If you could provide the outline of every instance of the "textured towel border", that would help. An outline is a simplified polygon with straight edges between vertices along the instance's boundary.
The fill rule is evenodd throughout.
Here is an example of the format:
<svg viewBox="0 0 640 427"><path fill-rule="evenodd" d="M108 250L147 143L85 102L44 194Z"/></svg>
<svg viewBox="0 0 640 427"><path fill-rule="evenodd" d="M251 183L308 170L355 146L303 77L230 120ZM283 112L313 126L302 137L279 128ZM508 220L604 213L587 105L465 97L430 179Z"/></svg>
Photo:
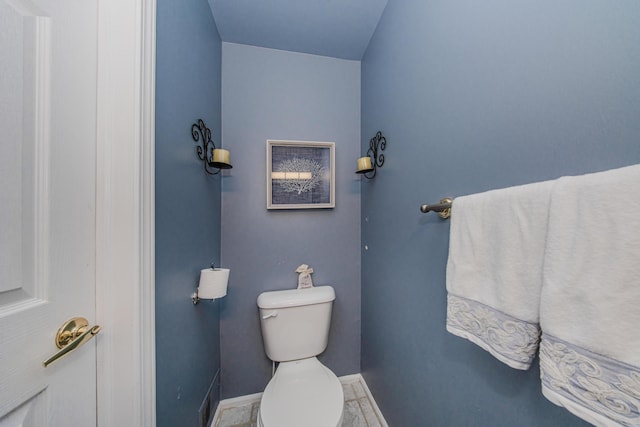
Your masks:
<svg viewBox="0 0 640 427"><path fill-rule="evenodd" d="M611 426L615 425L632 426L640 426L640 368L603 356L544 333L540 347L540 364L543 395L552 402L567 409L576 415L598 426Z"/></svg>
<svg viewBox="0 0 640 427"><path fill-rule="evenodd" d="M528 370L537 352L540 336L540 329L538 324L524 321L513 317L484 304L449 293L448 296L446 329L450 333L469 340L482 348L504 363L513 368L523 370Z"/></svg>

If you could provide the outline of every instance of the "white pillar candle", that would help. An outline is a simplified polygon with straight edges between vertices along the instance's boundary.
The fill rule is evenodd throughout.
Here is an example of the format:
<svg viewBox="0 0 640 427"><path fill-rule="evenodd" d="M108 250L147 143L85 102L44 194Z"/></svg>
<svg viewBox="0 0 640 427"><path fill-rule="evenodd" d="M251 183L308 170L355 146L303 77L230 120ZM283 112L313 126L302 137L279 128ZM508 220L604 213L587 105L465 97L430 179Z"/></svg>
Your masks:
<svg viewBox="0 0 640 427"><path fill-rule="evenodd" d="M230 153L228 150L222 149L214 149L213 152L213 162L221 163L230 164Z"/></svg>
<svg viewBox="0 0 640 427"><path fill-rule="evenodd" d="M361 171L373 169L371 159L369 156L365 156L358 159L358 171Z"/></svg>

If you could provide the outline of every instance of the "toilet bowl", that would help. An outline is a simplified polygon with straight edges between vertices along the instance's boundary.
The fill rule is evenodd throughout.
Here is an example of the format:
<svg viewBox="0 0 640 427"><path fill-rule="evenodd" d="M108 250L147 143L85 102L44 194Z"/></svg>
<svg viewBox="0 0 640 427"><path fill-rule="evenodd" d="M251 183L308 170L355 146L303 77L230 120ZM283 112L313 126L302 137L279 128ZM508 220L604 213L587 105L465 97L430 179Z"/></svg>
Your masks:
<svg viewBox="0 0 640 427"><path fill-rule="evenodd" d="M274 376L268 384L262 397L257 424L261 427L340 427L342 423L344 401L343 390L340 382L334 373L314 357L307 359L281 363Z"/></svg>
<svg viewBox="0 0 640 427"><path fill-rule="evenodd" d="M341 427L342 421L344 398L342 386L335 374L315 357L325 351L327 346L332 307L336 294L331 286L313 287L315 288L265 292L258 297L258 301L265 352L272 361L279 362L278 368L266 387L262 396L257 424L261 427Z"/></svg>

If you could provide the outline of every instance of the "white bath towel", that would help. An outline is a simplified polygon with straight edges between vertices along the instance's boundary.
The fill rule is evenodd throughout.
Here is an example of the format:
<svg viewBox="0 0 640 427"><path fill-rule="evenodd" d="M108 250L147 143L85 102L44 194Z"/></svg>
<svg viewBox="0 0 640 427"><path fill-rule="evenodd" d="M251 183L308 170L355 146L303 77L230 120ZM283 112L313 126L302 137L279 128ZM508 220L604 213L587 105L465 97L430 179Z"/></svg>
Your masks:
<svg viewBox="0 0 640 427"><path fill-rule="evenodd" d="M540 309L542 336L540 351L541 374L543 394L550 400L591 423L601 426L640 426L640 165L605 172L559 179L552 193Z"/></svg>
<svg viewBox="0 0 640 427"><path fill-rule="evenodd" d="M516 369L528 369L537 351L539 340L539 301L542 282L542 266L547 224L549 200L553 181L536 183L455 198L452 207L449 254L447 266L447 280L448 302L446 327L450 333L470 340L489 352L501 361Z"/></svg>

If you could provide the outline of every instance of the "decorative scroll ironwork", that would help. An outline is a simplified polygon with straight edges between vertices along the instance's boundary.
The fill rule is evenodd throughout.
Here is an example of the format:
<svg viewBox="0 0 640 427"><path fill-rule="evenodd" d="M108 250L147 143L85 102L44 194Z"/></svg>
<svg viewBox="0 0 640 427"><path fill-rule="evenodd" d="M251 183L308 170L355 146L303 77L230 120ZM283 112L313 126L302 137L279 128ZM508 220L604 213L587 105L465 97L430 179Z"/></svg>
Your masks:
<svg viewBox="0 0 640 427"><path fill-rule="evenodd" d="M217 148L211 136L211 130L206 125L202 119L198 119L197 123L192 124L191 131L192 137L194 141L198 142L196 150L199 159L203 161L205 172L210 175L216 175L223 169L228 169L232 167L231 165L225 163L213 162L213 151Z"/></svg>
<svg viewBox="0 0 640 427"><path fill-rule="evenodd" d="M364 175L367 179L371 179L375 177L378 167L382 167L385 159L384 154L380 151L384 151L386 147L386 139L379 130L374 137L370 141L370 145L367 151L367 155L372 158L372 169L358 172Z"/></svg>

